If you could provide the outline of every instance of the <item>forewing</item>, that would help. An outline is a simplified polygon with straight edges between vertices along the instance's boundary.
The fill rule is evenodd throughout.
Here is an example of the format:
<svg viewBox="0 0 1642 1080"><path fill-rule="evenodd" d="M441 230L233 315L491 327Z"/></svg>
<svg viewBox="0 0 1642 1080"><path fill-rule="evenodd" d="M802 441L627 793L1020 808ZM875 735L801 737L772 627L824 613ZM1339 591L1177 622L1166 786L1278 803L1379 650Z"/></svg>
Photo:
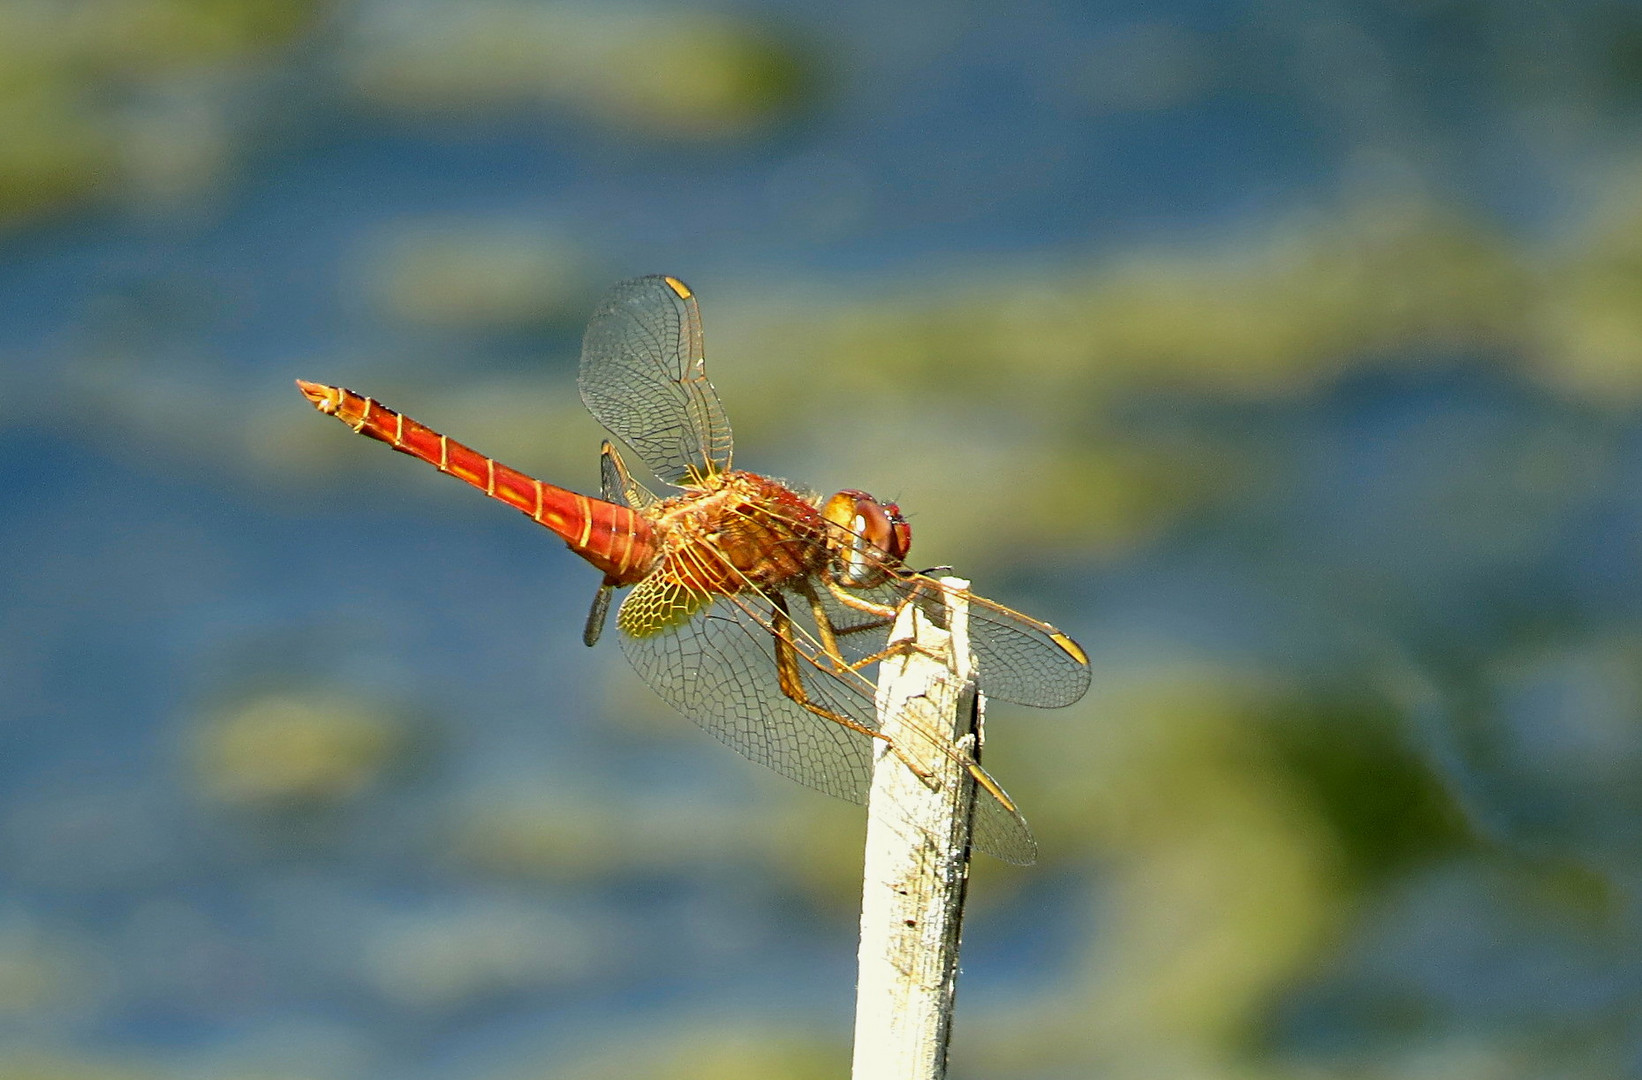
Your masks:
<svg viewBox="0 0 1642 1080"><path fill-rule="evenodd" d="M961 593L969 608L970 634L980 688L988 697L1038 707L1062 707L1078 701L1088 689L1090 677L1087 655L1078 643L1055 627L963 589ZM869 543L852 547L852 556L877 570L873 585L849 586L840 561L835 558L833 569L839 591L855 603L842 602L831 590L817 586L832 625L841 631L838 643L849 660L881 649L891 621L904 604L912 602L937 625L945 627L947 587L933 577L908 570L902 562L876 553Z"/></svg>
<svg viewBox="0 0 1642 1080"><path fill-rule="evenodd" d="M976 662L978 686L991 698L1037 707L1062 707L1079 700L1089 687L1090 675L1086 653L1077 643L1056 628L973 593L963 593L969 607L969 631ZM895 608L910 600L939 625L944 625L946 585L924 575L898 570L871 588L845 590L865 602ZM842 616L870 623L867 615Z"/></svg>
<svg viewBox="0 0 1642 1080"><path fill-rule="evenodd" d="M969 596L970 633L982 691L998 699L1041 708L1056 708L1070 705L1082 698L1091 682L1087 655L1078 643L1054 627L979 596Z"/></svg>
<svg viewBox="0 0 1642 1080"><path fill-rule="evenodd" d="M701 323L697 303L688 287L672 277L650 276L620 282L608 292L596 310L585 333L578 382L585 406L605 428L629 446L658 479L671 484L699 484L707 477L731 468L732 434L718 396L706 374Z"/></svg>

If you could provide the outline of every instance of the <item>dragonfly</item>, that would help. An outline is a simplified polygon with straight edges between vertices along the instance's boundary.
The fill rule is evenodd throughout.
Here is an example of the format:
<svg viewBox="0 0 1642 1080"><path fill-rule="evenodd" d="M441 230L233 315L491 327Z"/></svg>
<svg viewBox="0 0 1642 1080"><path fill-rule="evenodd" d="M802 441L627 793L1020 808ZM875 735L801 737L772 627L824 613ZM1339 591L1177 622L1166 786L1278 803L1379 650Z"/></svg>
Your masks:
<svg viewBox="0 0 1642 1080"><path fill-rule="evenodd" d="M941 625L952 591L967 603L978 690L990 697L1037 707L1069 706L1085 693L1090 679L1086 651L1055 627L908 566L911 528L898 505L849 488L824 499L788 482L732 467L732 431L716 390L707 377L701 317L694 292L676 277L655 275L618 282L599 303L584 336L577 384L586 407L609 434L600 451L601 494L592 497L525 475L353 390L299 380L298 388L319 411L481 490L546 527L603 574L583 629L586 646L600 640L616 590L629 588L614 617L624 651L639 676L667 703L746 757L826 794L865 804L874 765L874 743L884 741L875 704L877 664L903 648L889 641L891 625L909 604ZM1036 859L1036 843L1018 807L968 750L930 732L945 753L960 753L978 788L972 844L1008 862L1027 865ZM618 442L658 481L659 494L630 473Z"/></svg>

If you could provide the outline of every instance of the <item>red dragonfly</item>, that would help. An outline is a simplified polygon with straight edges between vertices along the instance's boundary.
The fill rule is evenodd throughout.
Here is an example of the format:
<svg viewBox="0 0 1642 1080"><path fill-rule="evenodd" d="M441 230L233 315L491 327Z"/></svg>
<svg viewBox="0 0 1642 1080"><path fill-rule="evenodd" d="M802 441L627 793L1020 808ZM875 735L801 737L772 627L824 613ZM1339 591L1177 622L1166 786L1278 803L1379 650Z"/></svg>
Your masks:
<svg viewBox="0 0 1642 1080"><path fill-rule="evenodd" d="M895 649L886 647L890 623L909 602L941 621L947 585L905 565L911 530L897 506L849 489L824 500L772 478L732 468L732 430L705 369L701 320L693 292L675 277L651 276L620 282L603 299L586 330L578 382L585 405L673 494L658 497L631 476L616 446L606 439L601 450L601 497L593 498L524 475L352 390L298 380L300 390L321 412L471 484L549 528L604 575L586 622L583 639L591 647L601 635L614 589L631 586L615 617L625 653L642 678L668 703L745 756L829 794L863 804L869 788L878 723L871 670ZM1053 627L966 591L979 687L991 697L1041 707L1065 706L1081 698L1090 681L1086 654L1076 642ZM979 785L974 844L1010 862L1031 863L1037 846L1016 806L975 761L964 760Z"/></svg>

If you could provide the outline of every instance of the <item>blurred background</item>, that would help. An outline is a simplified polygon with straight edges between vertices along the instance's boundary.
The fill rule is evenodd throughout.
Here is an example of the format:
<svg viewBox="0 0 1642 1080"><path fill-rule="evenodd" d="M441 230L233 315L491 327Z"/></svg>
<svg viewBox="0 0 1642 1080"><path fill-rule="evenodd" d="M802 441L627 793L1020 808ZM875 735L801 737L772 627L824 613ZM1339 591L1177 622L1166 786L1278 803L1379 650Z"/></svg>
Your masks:
<svg viewBox="0 0 1642 1080"><path fill-rule="evenodd" d="M678 274L701 296L712 372L736 428L738 464L826 490L859 486L908 509L918 564L953 563L985 593L1060 625L1090 648L1095 687L1069 710L992 709L989 761L1039 832L1038 866L976 862L953 1058L955 1077L1489 1078L1642 1076L1642 6L1617 0L1236 0L1226 3L557 3L497 0L0 0L0 1075L12 1080L554 1080L839 1077L848 1069L862 814L749 764L664 708L609 642L579 643L597 574L520 516L313 413L292 378L348 384L544 479L596 492L598 433L573 388L581 328L602 289L636 273Z"/></svg>

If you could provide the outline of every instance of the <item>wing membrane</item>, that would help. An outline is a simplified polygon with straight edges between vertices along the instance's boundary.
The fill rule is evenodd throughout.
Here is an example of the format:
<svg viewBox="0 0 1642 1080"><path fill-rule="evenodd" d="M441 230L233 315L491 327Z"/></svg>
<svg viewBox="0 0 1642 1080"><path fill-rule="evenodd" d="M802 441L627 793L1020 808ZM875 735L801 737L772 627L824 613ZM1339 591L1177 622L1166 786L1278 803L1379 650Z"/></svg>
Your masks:
<svg viewBox="0 0 1642 1080"><path fill-rule="evenodd" d="M872 739L808 711L781 692L768 600L722 596L694 618L669 630L642 637L622 636L623 650L638 673L670 705L741 754L809 787L857 803L865 802L872 771ZM805 686L814 702L876 729L876 713L862 708L859 698L831 679L810 678ZM766 608L756 616L750 609L755 602Z"/></svg>
<svg viewBox="0 0 1642 1080"><path fill-rule="evenodd" d="M648 507L658 501L657 497L633 479L615 446L607 440L601 445L601 493L604 500L638 508Z"/></svg>
<svg viewBox="0 0 1642 1080"><path fill-rule="evenodd" d="M643 637L622 636L623 649L638 674L667 702L718 739L745 756L807 786L849 801L864 805L870 787L874 738L808 711L781 690L776 652L776 606L770 597L751 591L717 598L688 621ZM794 622L793 644L800 657L804 689L813 703L873 731L878 727L872 679L860 675L835 672L820 652L802 595L789 592L786 606ZM973 846L1008 861L1026 865L1036 859L1036 844L1021 815L983 790L977 791ZM867 636L881 640L884 634L876 631Z"/></svg>
<svg viewBox="0 0 1642 1080"><path fill-rule="evenodd" d="M1083 696L1091 682L1087 656L1078 644L1056 628L973 593L966 593L972 646L976 656L979 686L990 697L1034 707L1055 708L1072 704ZM938 582L917 575L900 581L899 588L914 596L922 611L931 615L945 609Z"/></svg>
<svg viewBox="0 0 1642 1080"><path fill-rule="evenodd" d="M989 697L1031 706L1048 708L1066 706L1080 699L1088 688L1090 677L1086 654L1076 642L1052 626L965 590L963 597L969 608L969 632L976 663L977 684ZM895 610L910 601L937 624L944 627L947 587L933 578L886 566L887 578L873 586L841 589L864 603ZM840 643L860 641L860 655L870 654L887 640L888 621L844 604L829 595L827 607L836 627L861 627L840 637Z"/></svg>
<svg viewBox="0 0 1642 1080"><path fill-rule="evenodd" d="M650 276L620 282L606 294L591 319L584 338L578 383L586 407L605 428L629 446L658 479L674 485L700 485L706 478L731 468L732 433L718 396L706 374L699 307L687 286L672 277Z"/></svg>

